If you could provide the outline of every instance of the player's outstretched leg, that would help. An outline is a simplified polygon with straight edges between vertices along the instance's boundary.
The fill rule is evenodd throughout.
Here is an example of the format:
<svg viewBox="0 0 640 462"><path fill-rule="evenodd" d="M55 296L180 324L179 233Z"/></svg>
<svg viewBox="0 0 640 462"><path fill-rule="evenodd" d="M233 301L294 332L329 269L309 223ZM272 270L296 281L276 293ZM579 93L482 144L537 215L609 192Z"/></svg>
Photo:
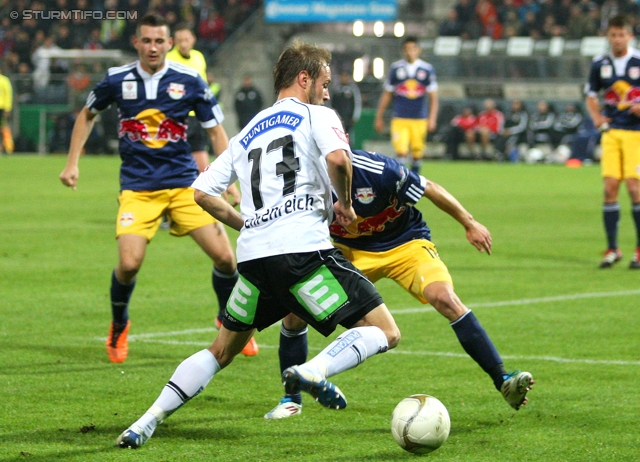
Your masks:
<svg viewBox="0 0 640 462"><path fill-rule="evenodd" d="M143 445L153 434L158 424L203 390L216 373L220 370L220 365L214 356L209 350L205 349L184 360L178 367L155 402L146 413L124 431L116 440L116 447L136 449Z"/></svg>
<svg viewBox="0 0 640 462"><path fill-rule="evenodd" d="M326 378L355 367L371 356L387 350L390 346L395 347L400 337L394 323L393 327L392 336L393 343L391 346L386 333L380 328L375 326L357 327L350 329L338 337L318 355L309 361L299 366L294 366L285 370L282 375L286 393L291 394L301 391L309 393L323 406L334 409L343 409L347 404L346 398L338 388L330 382Z"/></svg>
<svg viewBox="0 0 640 462"><path fill-rule="evenodd" d="M504 398L510 406L517 410L523 405L527 404L527 393L532 387L534 383L532 375L528 372L516 371L506 377L502 385L500 390Z"/></svg>

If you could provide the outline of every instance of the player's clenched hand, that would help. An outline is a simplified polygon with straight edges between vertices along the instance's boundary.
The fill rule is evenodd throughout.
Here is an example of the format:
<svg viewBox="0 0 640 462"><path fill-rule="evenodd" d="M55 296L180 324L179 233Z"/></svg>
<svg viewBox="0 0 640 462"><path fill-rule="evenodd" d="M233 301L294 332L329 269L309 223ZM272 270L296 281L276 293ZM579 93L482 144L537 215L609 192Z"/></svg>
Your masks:
<svg viewBox="0 0 640 462"><path fill-rule="evenodd" d="M79 176L79 170L77 166L71 167L67 166L62 172L59 176L60 180L65 186L72 187L73 190L76 190L76 187Z"/></svg>
<svg viewBox="0 0 640 462"><path fill-rule="evenodd" d="M349 226L357 217L356 213L352 206L346 207L339 202L334 202L334 210L337 222L341 225L345 227Z"/></svg>
<svg viewBox="0 0 640 462"><path fill-rule="evenodd" d="M491 256L492 240L491 235L487 228L483 225L479 223L474 221L466 230L466 236L470 243L475 247L481 252L486 251Z"/></svg>

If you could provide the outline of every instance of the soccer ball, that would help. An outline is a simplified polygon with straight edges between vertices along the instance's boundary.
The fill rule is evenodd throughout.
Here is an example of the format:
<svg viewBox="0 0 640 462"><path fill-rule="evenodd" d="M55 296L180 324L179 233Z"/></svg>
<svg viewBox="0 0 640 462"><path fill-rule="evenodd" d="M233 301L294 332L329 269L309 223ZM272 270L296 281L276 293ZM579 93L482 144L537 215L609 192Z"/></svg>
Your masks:
<svg viewBox="0 0 640 462"><path fill-rule="evenodd" d="M450 420L448 412L444 405L435 397L424 394L415 394L404 399L397 405L392 414L391 423L392 434L396 441L403 449L416 454L427 454L439 448L447 439L450 431Z"/></svg>

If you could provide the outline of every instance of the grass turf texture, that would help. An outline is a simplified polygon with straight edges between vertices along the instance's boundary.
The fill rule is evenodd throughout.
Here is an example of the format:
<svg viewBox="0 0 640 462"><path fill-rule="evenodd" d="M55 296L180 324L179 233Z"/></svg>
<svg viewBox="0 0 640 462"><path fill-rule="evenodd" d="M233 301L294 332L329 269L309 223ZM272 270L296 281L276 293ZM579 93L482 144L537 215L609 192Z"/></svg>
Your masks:
<svg viewBox="0 0 640 462"><path fill-rule="evenodd" d="M459 295L474 311L504 357L508 369L530 370L536 381L529 404L517 412L508 407L487 376L463 352L446 320L386 281L377 284L404 335L398 349L333 378L350 400L345 411L329 411L306 398L302 415L283 421L264 421L263 416L281 397L277 353L279 327L272 327L256 335L262 350L257 358L240 357L211 381L209 387L160 426L151 440L138 451L114 449L115 438L150 406L180 361L211 343L216 302L210 286L211 263L189 238L178 239L161 230L149 248L130 307L132 322L129 360L120 365L109 363L103 347L110 317L108 294L110 273L116 262L115 222L119 158L83 157L78 191L62 187L57 177L64 164L63 157L0 157L2 180L0 259L0 347L3 355L0 364L0 460L148 461L209 460L400 461L416 457L398 448L389 431L390 412L401 399L413 393L429 393L441 399L451 415L451 435L443 447L426 457L444 461L597 461L638 460L637 398L640 273L626 269L634 244L627 194L622 192L621 245L625 260L609 271L596 269L605 243L601 222L601 182L597 168L566 169L562 167L472 163L426 163L422 174L448 188L493 234L494 256L481 255L467 243L461 226L426 201L421 205L439 251L452 274ZM309 338L312 355L328 342L314 331Z"/></svg>

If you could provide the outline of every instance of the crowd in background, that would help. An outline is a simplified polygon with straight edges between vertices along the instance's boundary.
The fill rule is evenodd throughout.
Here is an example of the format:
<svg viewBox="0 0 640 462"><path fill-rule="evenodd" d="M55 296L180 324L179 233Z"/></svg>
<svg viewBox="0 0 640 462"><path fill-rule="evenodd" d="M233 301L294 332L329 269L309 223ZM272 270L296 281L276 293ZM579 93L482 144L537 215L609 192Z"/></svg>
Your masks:
<svg viewBox="0 0 640 462"><path fill-rule="evenodd" d="M506 39L516 36L523 36L538 39L561 37L568 39L579 39L586 36L603 35L609 18L621 13L628 14L633 22L636 35L640 35L640 20L638 16L640 5L636 0L459 0L450 11L446 19L440 23L438 32L440 36L459 36L465 39L475 39L486 36L496 39Z"/></svg>
<svg viewBox="0 0 640 462"><path fill-rule="evenodd" d="M69 74L68 63L62 60L53 62L41 56L44 49L118 49L135 53L131 41L138 19L148 12L158 12L171 24L186 23L197 33L198 41L196 48L202 51L209 60L217 48L260 4L262 0L0 0L0 60L4 65L4 73L33 73L37 85L47 71L56 74ZM126 19L107 19L97 20L91 15L75 14L55 16L60 12L75 11L102 12L105 19L109 11L119 12L117 17Z"/></svg>

